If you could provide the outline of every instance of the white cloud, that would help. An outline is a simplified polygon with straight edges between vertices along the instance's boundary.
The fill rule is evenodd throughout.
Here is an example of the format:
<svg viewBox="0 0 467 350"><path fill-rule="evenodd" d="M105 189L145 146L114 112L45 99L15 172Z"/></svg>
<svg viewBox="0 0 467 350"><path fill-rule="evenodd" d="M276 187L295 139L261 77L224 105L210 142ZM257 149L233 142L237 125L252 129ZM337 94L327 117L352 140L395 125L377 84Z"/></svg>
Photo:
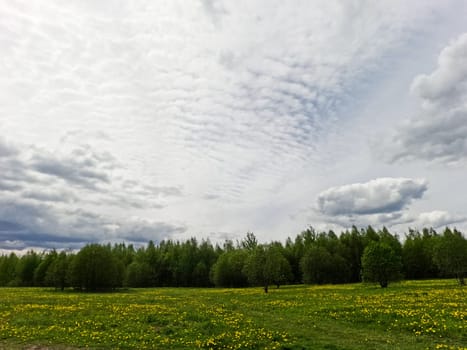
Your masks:
<svg viewBox="0 0 467 350"><path fill-rule="evenodd" d="M370 225L377 227L385 226L404 230L408 227L422 228L427 227L440 228L456 224L461 224L467 222L467 215L454 214L447 211L439 210L418 213L412 210L411 206L416 200L420 200L428 189L427 181L423 179L391 178L379 178L365 183L351 184L330 188L320 193L318 197L316 213L313 218L322 220L328 224L346 228L354 225L358 227Z"/></svg>
<svg viewBox="0 0 467 350"><path fill-rule="evenodd" d="M467 32L459 37L442 50L438 60L438 67L430 74L423 74L416 77L413 82L411 89L414 95L418 96L422 102L420 111L417 117L407 120L384 145L387 149L388 160L392 162L418 159L430 162L439 162L453 164L465 164L467 157Z"/></svg>
<svg viewBox="0 0 467 350"><path fill-rule="evenodd" d="M444 211L438 210L434 210L436 211L426 212L421 213L414 219L415 223L419 228L424 227L432 227L436 229L454 225L457 223L461 223L467 221L467 215L458 215L454 214Z"/></svg>
<svg viewBox="0 0 467 350"><path fill-rule="evenodd" d="M404 209L415 199L421 198L428 187L426 180L422 179L394 178L378 178L365 183L350 184L338 187L333 187L321 192L318 196L318 209L322 214L329 215L345 215L349 216L354 215L360 215L383 214L398 212Z"/></svg>
<svg viewBox="0 0 467 350"><path fill-rule="evenodd" d="M467 33L464 33L442 50L438 59L438 66L435 71L428 75L424 74L417 76L414 80L411 89L416 96L420 97L427 107L434 106L443 109L448 108L453 106L466 105L465 97L467 93Z"/></svg>

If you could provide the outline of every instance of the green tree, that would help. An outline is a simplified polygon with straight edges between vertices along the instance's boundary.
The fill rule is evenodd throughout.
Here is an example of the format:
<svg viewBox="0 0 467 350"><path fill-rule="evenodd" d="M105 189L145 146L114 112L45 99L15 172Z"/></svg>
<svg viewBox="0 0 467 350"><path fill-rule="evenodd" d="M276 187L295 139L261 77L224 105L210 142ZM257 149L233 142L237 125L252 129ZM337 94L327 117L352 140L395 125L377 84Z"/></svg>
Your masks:
<svg viewBox="0 0 467 350"><path fill-rule="evenodd" d="M247 277L249 282L253 285L261 285L266 293L268 293L269 285L274 284L279 285L284 282L288 281L291 277L291 270L290 265L287 260L274 245L265 246L263 245L258 245L255 249L249 252L244 268L244 272Z"/></svg>
<svg viewBox="0 0 467 350"><path fill-rule="evenodd" d="M0 260L0 286L5 286L14 285L16 281L16 274L17 266L19 259L15 253L11 253L7 256L2 256Z"/></svg>
<svg viewBox="0 0 467 350"><path fill-rule="evenodd" d="M389 232L386 227L382 227L384 228L378 232L379 237L379 241L387 244L393 249L394 253L398 256L402 256L402 246L397 235L394 235Z"/></svg>
<svg viewBox="0 0 467 350"><path fill-rule="evenodd" d="M342 254L346 261L348 269L350 274L349 278L349 282L357 282L361 281L361 259L364 249L364 241L363 236L354 225L351 231L347 231L343 232L340 236L340 241L343 247L343 252Z"/></svg>
<svg viewBox="0 0 467 350"><path fill-rule="evenodd" d="M300 267L300 261L303 255L303 245L297 243L297 241L293 242L291 238L287 238L283 253L288 261L292 271L292 276L291 283L302 283L302 275Z"/></svg>
<svg viewBox="0 0 467 350"><path fill-rule="evenodd" d="M370 225L365 229L361 228L361 233L364 240L364 242L365 248L370 242L379 241L380 237L376 231L375 231L371 225ZM352 228L352 232L353 231L357 229L354 225Z"/></svg>
<svg viewBox="0 0 467 350"><path fill-rule="evenodd" d="M241 247L247 250L253 250L258 246L258 242L256 237L253 232L247 232L246 236L241 242Z"/></svg>
<svg viewBox="0 0 467 350"><path fill-rule="evenodd" d="M31 250L21 257L16 267L16 272L17 284L20 286L34 286L34 273L41 261L40 256L35 252Z"/></svg>
<svg viewBox="0 0 467 350"><path fill-rule="evenodd" d="M196 283L194 279L194 273L199 261L199 252L197 240L195 238L191 238L180 245L179 250L179 254L177 262L177 265L179 273L179 284L186 287L189 286L194 286ZM198 266L198 271L196 272L201 272L200 266Z"/></svg>
<svg viewBox="0 0 467 350"><path fill-rule="evenodd" d="M301 266L303 273L303 283L315 283L319 284L330 283L343 283L349 280L350 271L347 263L343 257L337 253L332 254L323 246L315 244L307 249L301 261Z"/></svg>
<svg viewBox="0 0 467 350"><path fill-rule="evenodd" d="M90 244L82 248L72 261L71 272L71 281L73 286L77 288L89 291L95 291L99 289L107 289L114 288L122 284L118 279L119 275L117 264L109 248L96 244Z"/></svg>
<svg viewBox="0 0 467 350"><path fill-rule="evenodd" d="M434 260L440 269L440 270L449 275L455 276L460 285L465 285L465 276L467 272L467 241L458 230L452 231L447 227L442 236L438 238L434 248Z"/></svg>
<svg viewBox="0 0 467 350"><path fill-rule="evenodd" d="M205 240L199 245L198 252L198 262L193 272L193 278L195 286L203 287L211 286L213 285L210 279L210 272L212 267L218 258L218 254L215 249L210 242Z"/></svg>
<svg viewBox="0 0 467 350"><path fill-rule="evenodd" d="M273 266L271 267L271 271L273 279L273 283L278 289L282 285L293 281L294 276L293 275L291 266L288 260L285 256L285 252L284 249L280 243L274 243L276 244L271 244L267 251L267 255L269 255L269 259L273 262Z"/></svg>
<svg viewBox="0 0 467 350"><path fill-rule="evenodd" d="M362 266L363 280L369 282L378 282L382 288L386 288L389 282L400 278L400 272L402 267L401 256L396 254L393 248L388 243L382 242L370 242L364 251L362 258Z"/></svg>
<svg viewBox="0 0 467 350"><path fill-rule="evenodd" d="M112 248L112 253L117 260L122 262L125 268L133 261L135 253L135 250L132 244L128 245L128 246L124 243L118 243L120 244L115 244Z"/></svg>
<svg viewBox="0 0 467 350"><path fill-rule="evenodd" d="M248 279L244 272L244 266L248 255L245 249L232 249L221 254L211 269L211 279L215 286L220 287L243 287L248 285Z"/></svg>
<svg viewBox="0 0 467 350"><path fill-rule="evenodd" d="M437 236L434 230L423 229L423 236L419 231L409 230L405 240L402 249L403 266L405 278L410 279L415 279L434 278L438 277L439 271L433 259L433 248Z"/></svg>
<svg viewBox="0 0 467 350"><path fill-rule="evenodd" d="M124 281L124 285L128 287L148 287L152 286L153 282L152 277L151 279L152 271L151 266L145 261L140 261L136 260L131 263L127 266L125 273Z"/></svg>
<svg viewBox="0 0 467 350"><path fill-rule="evenodd" d="M37 286L44 286L48 285L46 277L47 271L49 267L57 257L58 255L55 249L51 251L45 254L45 253L42 254L40 263L37 267L34 272L34 284Z"/></svg>
<svg viewBox="0 0 467 350"><path fill-rule="evenodd" d="M69 275L69 269L71 257L66 254L66 252L62 251L55 257L48 267L45 278L45 283L60 289L63 291L68 285Z"/></svg>

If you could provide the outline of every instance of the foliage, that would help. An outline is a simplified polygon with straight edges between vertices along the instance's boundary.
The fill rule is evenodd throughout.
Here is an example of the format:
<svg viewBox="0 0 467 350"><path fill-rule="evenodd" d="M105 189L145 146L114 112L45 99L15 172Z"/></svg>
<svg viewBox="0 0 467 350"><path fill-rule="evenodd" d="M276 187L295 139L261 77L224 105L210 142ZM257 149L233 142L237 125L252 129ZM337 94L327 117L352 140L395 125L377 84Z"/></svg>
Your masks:
<svg viewBox="0 0 467 350"><path fill-rule="evenodd" d="M438 236L434 230L424 229L421 233L414 230L410 230L406 238L402 248L402 252L404 275L406 279L425 279L439 276L439 270L434 261L434 245Z"/></svg>
<svg viewBox="0 0 467 350"><path fill-rule="evenodd" d="M291 278L291 269L289 263L278 248L274 245L259 245L249 252L243 271L252 285L258 285L263 287L265 293L268 293L269 285L275 284L279 287L282 283L289 281Z"/></svg>
<svg viewBox="0 0 467 350"><path fill-rule="evenodd" d="M16 267L18 263L19 259L14 253L11 253L7 256L0 256L0 286L11 286L16 280Z"/></svg>
<svg viewBox="0 0 467 350"><path fill-rule="evenodd" d="M141 287L149 287L152 285L152 281L151 277L152 273L152 268L147 262L143 261L134 261L129 264L126 270L124 281L124 286Z"/></svg>
<svg viewBox="0 0 467 350"><path fill-rule="evenodd" d="M342 255L345 260L346 264L349 274L349 282L359 282L361 279L361 258L363 251L365 247L363 234L354 226L349 233L348 229L340 235L340 240L342 247Z"/></svg>
<svg viewBox="0 0 467 350"><path fill-rule="evenodd" d="M243 287L248 285L247 277L244 273L244 265L247 258L247 252L241 248L237 250L230 250L220 255L217 261L212 268L212 280L216 287Z"/></svg>
<svg viewBox="0 0 467 350"><path fill-rule="evenodd" d="M110 289L118 286L122 283L118 279L119 276L116 261L108 248L95 244L90 244L81 249L72 262L71 269L71 283L73 287L90 291L95 291L99 289Z"/></svg>
<svg viewBox="0 0 467 350"><path fill-rule="evenodd" d="M258 246L258 242L256 237L253 232L247 232L246 237L242 240L241 245L242 248L248 250L254 250Z"/></svg>
<svg viewBox="0 0 467 350"><path fill-rule="evenodd" d="M309 284L342 283L348 281L350 273L345 259L337 253L332 254L323 246L316 245L309 248L306 252L301 261L301 263L303 274L303 282Z"/></svg>
<svg viewBox="0 0 467 350"><path fill-rule="evenodd" d="M15 284L22 286L34 286L34 273L36 269L40 263L40 258L37 253L31 250L26 253L25 255L20 258L16 266L16 276L17 280Z"/></svg>
<svg viewBox="0 0 467 350"><path fill-rule="evenodd" d="M310 227L300 233L293 239L289 237L285 242L272 242L268 244L260 244L252 232L248 232L243 240L235 242L227 239L222 246L211 244L209 240L198 241L195 237L185 241L168 240L159 242L149 241L146 246L135 247L124 243L103 245L94 244L92 249L101 252L96 256L83 252L90 248L85 247L79 252L53 250L41 253L30 251L18 256L13 253L0 256L0 286L47 286L63 289L72 286L84 290L105 288L110 289L122 286L131 287L212 287L242 287L250 285L274 285L306 283L316 284L362 282L362 256L366 247L377 242L390 246L397 257L402 257L402 271L408 279L422 279L457 276L461 284L465 277L465 239L459 231L447 229L441 236L435 230L426 228L419 232L410 229L402 245L397 235L392 234L385 228L376 230L370 226L361 230L355 227L337 235L334 231L320 232ZM85 287L86 282L97 278L91 275L98 272L103 277L101 285ZM271 264L260 262L277 261ZM99 258L104 260L101 265Z"/></svg>
<svg viewBox="0 0 467 350"><path fill-rule="evenodd" d="M400 279L400 272L402 267L401 258L388 243L382 242L371 242L365 249L362 258L362 266L363 280L371 282L378 282L382 288L387 288L389 281Z"/></svg>
<svg viewBox="0 0 467 350"><path fill-rule="evenodd" d="M68 273L71 261L73 257L67 255L63 250L59 255L54 254L50 256L55 257L49 265L46 274L44 282L48 285L53 286L62 290L69 285L69 278Z"/></svg>
<svg viewBox="0 0 467 350"><path fill-rule="evenodd" d="M467 273L467 241L458 230L451 231L448 227L444 232L442 236L438 238L434 248L434 259L439 268L443 271L448 274L454 275L461 285L465 285L465 276Z"/></svg>

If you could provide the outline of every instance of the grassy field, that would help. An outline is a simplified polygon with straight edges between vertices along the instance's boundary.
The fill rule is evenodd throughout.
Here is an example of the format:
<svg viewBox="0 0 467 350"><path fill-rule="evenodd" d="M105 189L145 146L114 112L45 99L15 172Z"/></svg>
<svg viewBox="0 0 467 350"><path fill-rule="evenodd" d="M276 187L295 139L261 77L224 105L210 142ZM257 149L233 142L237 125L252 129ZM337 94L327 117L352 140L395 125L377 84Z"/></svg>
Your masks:
<svg viewBox="0 0 467 350"><path fill-rule="evenodd" d="M84 294L33 288L0 288L0 349L71 349L80 348L105 349L374 349L467 349L467 289L458 287L453 280L406 282L391 285L385 290L369 285L289 286L271 290L269 294L264 294L260 288L236 289L177 289L171 288L132 290L114 293Z"/></svg>

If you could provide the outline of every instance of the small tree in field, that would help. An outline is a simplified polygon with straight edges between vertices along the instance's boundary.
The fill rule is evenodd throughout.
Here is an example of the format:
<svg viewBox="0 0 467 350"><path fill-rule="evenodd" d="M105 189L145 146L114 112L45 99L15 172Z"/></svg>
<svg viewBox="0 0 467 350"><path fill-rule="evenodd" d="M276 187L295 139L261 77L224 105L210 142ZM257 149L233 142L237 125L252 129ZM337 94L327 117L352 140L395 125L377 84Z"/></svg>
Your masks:
<svg viewBox="0 0 467 350"><path fill-rule="evenodd" d="M250 252L245 264L244 269L245 274L248 278L248 281L253 285L261 285L266 293L268 293L269 285L274 284L278 286L282 283L289 281L292 277L290 265L287 260L276 247L260 245Z"/></svg>
<svg viewBox="0 0 467 350"><path fill-rule="evenodd" d="M378 282L382 288L387 288L389 281L397 280L400 276L400 272L402 267L401 257L395 253L392 247L386 243L382 242L371 242L364 250L362 258L362 276L364 281L373 282Z"/></svg>

